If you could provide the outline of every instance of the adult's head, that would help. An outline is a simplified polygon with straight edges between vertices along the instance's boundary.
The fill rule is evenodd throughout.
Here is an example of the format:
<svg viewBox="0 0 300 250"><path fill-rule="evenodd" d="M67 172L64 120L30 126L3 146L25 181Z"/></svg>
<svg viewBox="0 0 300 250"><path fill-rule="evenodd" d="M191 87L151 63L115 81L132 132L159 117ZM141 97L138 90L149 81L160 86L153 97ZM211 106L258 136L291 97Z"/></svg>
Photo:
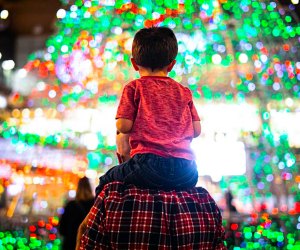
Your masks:
<svg viewBox="0 0 300 250"><path fill-rule="evenodd" d="M132 46L132 56L134 60L137 65L142 67L151 69L152 71L163 68L171 64L175 59L177 55L178 51L178 46L176 37L174 33L170 28L164 27L152 27L150 28L144 28L140 30L135 34Z"/></svg>

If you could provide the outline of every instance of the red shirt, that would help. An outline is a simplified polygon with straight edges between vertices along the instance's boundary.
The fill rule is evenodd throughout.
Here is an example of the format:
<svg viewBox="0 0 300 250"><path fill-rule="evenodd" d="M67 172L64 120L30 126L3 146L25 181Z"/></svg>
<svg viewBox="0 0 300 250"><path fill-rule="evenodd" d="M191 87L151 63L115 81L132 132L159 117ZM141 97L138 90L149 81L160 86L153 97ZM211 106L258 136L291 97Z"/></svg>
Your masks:
<svg viewBox="0 0 300 250"><path fill-rule="evenodd" d="M187 88L169 77L144 76L132 81L125 86L121 97L117 112L116 119L121 118L132 120L134 122L130 134L129 141L131 148L131 157L136 154L151 153L165 157L175 157L191 160L195 159L193 153L190 147L190 143L194 136L193 121L201 121L193 103L191 91Z"/></svg>
<svg viewBox="0 0 300 250"><path fill-rule="evenodd" d="M224 229L222 225L222 217L219 208L211 196L205 189L200 187L179 191L169 191L145 189L138 189L132 185L127 186L120 182L113 182L106 185L97 198L88 216L88 221L87 228L81 238L80 250L110 249L111 250L128 249L132 250L141 249L145 250L152 249L169 250L173 249L184 250L198 249L201 250L223 250L227 249L224 244Z"/></svg>

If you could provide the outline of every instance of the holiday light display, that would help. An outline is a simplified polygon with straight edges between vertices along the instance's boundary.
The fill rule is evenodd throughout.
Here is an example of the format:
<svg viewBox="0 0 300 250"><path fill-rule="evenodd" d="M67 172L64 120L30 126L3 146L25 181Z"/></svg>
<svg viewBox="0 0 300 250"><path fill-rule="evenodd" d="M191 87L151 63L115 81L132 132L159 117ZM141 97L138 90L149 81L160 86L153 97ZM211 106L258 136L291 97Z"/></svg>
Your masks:
<svg viewBox="0 0 300 250"><path fill-rule="evenodd" d="M269 239L275 235L280 248L283 241L291 241L294 230L299 230L300 223L296 216L300 211L300 175L295 150L300 147L299 127L300 67L300 25L291 7L285 9L276 1L243 0L239 1L226 0L130 1L121 0L73 1L64 0L65 8L57 11L57 32L47 40L46 49L30 55L28 62L18 74L18 84L26 83L29 78L34 86L26 96L15 92L10 101L15 107L0 126L0 135L16 147L16 151L35 146L54 147L64 150L74 150L80 158L79 166L83 169L91 169L103 172L116 163L114 139L114 116L117 102L124 84L137 76L130 65L131 47L133 36L138 29L154 25L167 26L173 29L178 40L179 48L176 65L170 73L171 77L189 87L192 92L202 120L203 136L193 144L194 152L199 155L199 171L212 176L213 181L219 181L222 191L230 186L240 203L238 207L247 213L266 201L269 205L268 210L273 216L291 212L296 219L289 223L282 240L280 232L265 233L269 228L246 229L239 234L245 238L239 247L249 249L268 244L268 240L261 240L261 235ZM201 153L210 147L215 148L222 147L230 150L220 161L224 163L221 171L213 170L217 175L200 168L204 165L218 165L215 161L201 158ZM238 156L227 163L238 167L226 174L226 155L238 154L232 148L239 150ZM20 103L26 104L26 108L20 108ZM206 155L218 153L210 150Z"/></svg>
<svg viewBox="0 0 300 250"><path fill-rule="evenodd" d="M237 129L241 133L236 140L250 140L258 150L252 150L251 156L254 166L253 185L263 195L269 190L272 183L289 186L290 191L294 193L299 188L290 184L298 179L295 156L289 145L289 139L284 127L276 129L281 126L273 122L282 112L287 116L296 114L299 95L300 62L298 60L300 27L289 10L282 9L276 1L198 1L157 1L153 2L103 1L66 1L70 10L61 9L57 11L57 33L48 39L46 51L33 54L24 68L28 72L22 75L37 75L36 86L28 97L27 106L33 111L15 111L20 120L38 113L47 118L44 123L51 122L50 117L67 120L67 114L81 108L86 119L96 120L96 115L87 115L89 109L94 110L111 104L115 106L123 85L130 79L137 76L130 65L130 53L133 34L138 29L155 25L165 25L174 29L179 43L179 53L176 59L177 63L170 75L190 88L199 107L211 102L241 105L245 103L256 105L261 122L260 128ZM57 131L42 133L26 132L24 121L22 129L18 130L17 126L3 125L2 136L7 137L16 136L27 143L76 148L80 147L96 150L87 154L89 159L97 159L94 163L90 161L90 166L113 164L115 157L108 152L115 149L112 142L113 130L109 136L101 134L105 129L85 129L90 132L81 137L83 130L58 125ZM26 127L33 128L33 124L37 124L36 118ZM295 137L294 146L300 146L300 140ZM50 109L32 110L45 107ZM87 145L85 141L94 142Z"/></svg>

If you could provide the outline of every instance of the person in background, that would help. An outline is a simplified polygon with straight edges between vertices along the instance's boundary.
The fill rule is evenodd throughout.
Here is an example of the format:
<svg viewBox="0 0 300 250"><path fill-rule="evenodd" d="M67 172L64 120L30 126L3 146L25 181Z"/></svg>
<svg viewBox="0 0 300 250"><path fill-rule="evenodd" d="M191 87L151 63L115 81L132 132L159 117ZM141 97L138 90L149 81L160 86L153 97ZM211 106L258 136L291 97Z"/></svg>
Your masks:
<svg viewBox="0 0 300 250"><path fill-rule="evenodd" d="M229 188L225 194L226 205L229 212L237 212L236 208L233 204L233 198L234 198L230 189Z"/></svg>
<svg viewBox="0 0 300 250"><path fill-rule="evenodd" d="M140 78L131 81L124 87L116 115L116 123L117 133L128 135L131 158L121 164L110 169L107 173L100 177L99 184L96 190L96 197L106 184L115 181L121 181L141 188L178 189L191 188L195 186L198 180L198 173L194 155L190 147L192 139L199 136L201 132L200 118L194 105L191 90L167 76L175 65L178 48L176 36L170 28L164 27L141 28L135 35L132 46L132 56L131 61L135 70L139 72ZM124 160L120 156L118 161Z"/></svg>
<svg viewBox="0 0 300 250"><path fill-rule="evenodd" d="M61 216L59 224L59 233L63 236L63 240L62 249L65 250L74 250L76 246L76 237L78 228L90 210L93 205L94 201L94 196L88 177L84 177L79 180L77 188L75 199L68 202L67 203L64 208L64 212Z"/></svg>

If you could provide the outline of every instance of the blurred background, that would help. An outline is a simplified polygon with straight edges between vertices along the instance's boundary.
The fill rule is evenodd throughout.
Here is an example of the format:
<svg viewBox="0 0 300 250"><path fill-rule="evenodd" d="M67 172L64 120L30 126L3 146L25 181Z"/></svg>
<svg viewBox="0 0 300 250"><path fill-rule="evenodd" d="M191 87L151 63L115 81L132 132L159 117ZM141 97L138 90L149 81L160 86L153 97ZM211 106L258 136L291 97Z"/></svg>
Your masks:
<svg viewBox="0 0 300 250"><path fill-rule="evenodd" d="M212 195L223 212L226 240L229 249L300 249L300 170L300 5L298 0L274 1L243 0L239 1L227 0L61 0L0 0L0 238L0 249L59 249L61 245L61 238L56 229L65 203L74 198L78 179L86 175L93 186L97 185L99 176L117 163L115 140L115 112L123 86L137 76L130 66L131 46L134 33L141 28L156 25L168 26L174 30L179 44L177 63L169 75L191 89L202 123L202 135L191 144L196 155L200 175L198 185L206 188Z"/></svg>

